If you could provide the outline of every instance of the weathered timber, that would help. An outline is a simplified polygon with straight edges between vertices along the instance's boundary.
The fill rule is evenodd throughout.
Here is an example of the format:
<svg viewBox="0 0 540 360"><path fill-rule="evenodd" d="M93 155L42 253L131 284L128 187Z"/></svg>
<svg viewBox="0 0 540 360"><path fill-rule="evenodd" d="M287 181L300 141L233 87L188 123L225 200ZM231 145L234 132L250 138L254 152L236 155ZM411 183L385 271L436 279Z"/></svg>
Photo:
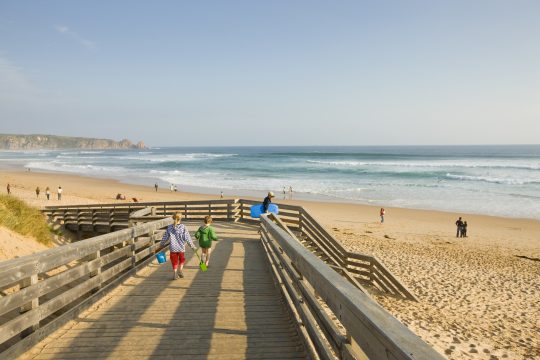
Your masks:
<svg viewBox="0 0 540 360"><path fill-rule="evenodd" d="M310 284L326 303L345 327L348 333L361 348L364 353L370 358L377 359L387 358L387 354L396 359L443 359L439 354L367 296L328 267L319 259L300 244L292 239L286 232L263 215L261 219L270 234L291 260L300 273Z"/></svg>

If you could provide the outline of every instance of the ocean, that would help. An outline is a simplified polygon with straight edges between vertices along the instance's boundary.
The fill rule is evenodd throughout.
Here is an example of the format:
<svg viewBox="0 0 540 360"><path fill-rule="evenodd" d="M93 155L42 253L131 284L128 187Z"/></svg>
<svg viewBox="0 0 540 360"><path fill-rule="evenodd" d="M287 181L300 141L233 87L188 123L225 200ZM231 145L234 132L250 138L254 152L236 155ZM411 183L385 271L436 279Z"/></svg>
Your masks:
<svg viewBox="0 0 540 360"><path fill-rule="evenodd" d="M157 181L161 188L176 184L180 191L198 192L219 195L222 190L225 195L249 195L263 198L267 190L275 191L278 200L283 197L283 187L289 197L289 186L293 189L293 198L343 202L353 202L381 206L439 210L513 217L540 219L540 145L519 145L513 146L390 146L314 147L156 147L145 150L111 151L46 150L40 151L0 151L0 165L21 165L33 170L55 171L118 179L124 182L152 186Z"/></svg>

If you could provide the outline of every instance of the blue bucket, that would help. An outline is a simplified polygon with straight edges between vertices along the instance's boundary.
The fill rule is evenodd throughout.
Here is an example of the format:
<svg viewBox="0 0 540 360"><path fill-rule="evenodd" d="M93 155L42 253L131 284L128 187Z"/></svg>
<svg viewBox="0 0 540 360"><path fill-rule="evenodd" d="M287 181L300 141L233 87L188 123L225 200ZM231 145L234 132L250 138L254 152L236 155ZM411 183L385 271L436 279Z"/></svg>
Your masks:
<svg viewBox="0 0 540 360"><path fill-rule="evenodd" d="M160 252L156 254L156 256L158 263L165 263L166 261L166 257L164 252Z"/></svg>

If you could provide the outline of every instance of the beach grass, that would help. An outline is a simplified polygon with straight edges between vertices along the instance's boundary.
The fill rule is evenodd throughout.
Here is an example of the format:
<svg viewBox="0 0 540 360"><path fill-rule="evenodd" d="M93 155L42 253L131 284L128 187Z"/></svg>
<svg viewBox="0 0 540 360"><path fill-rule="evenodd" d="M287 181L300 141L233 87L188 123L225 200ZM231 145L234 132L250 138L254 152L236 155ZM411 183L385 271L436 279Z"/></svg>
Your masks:
<svg viewBox="0 0 540 360"><path fill-rule="evenodd" d="M49 246L52 236L51 229L47 223L46 219L39 209L28 205L23 201L13 196L4 195L0 195L0 225L24 236L30 236L34 238L39 242Z"/></svg>

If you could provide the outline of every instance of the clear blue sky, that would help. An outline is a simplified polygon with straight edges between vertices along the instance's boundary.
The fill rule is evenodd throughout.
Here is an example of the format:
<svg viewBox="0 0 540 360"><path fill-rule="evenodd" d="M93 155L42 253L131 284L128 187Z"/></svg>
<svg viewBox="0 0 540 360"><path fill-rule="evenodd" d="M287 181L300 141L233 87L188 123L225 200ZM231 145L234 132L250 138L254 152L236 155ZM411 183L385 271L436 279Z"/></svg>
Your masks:
<svg viewBox="0 0 540 360"><path fill-rule="evenodd" d="M1 1L0 6L0 133L39 133L143 140L151 145L316 145L473 144L540 143L540 1L437 1L42 1Z"/></svg>

